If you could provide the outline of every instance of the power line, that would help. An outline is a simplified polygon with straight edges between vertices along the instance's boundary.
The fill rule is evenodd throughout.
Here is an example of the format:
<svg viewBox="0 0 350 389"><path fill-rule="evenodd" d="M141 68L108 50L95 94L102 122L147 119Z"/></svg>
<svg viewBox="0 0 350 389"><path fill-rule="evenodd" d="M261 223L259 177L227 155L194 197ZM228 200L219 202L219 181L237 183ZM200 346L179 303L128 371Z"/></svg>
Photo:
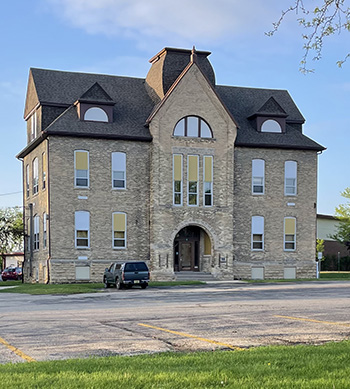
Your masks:
<svg viewBox="0 0 350 389"><path fill-rule="evenodd" d="M0 194L0 196L5 196L17 194L22 193L22 191L18 191L16 192L4 193Z"/></svg>

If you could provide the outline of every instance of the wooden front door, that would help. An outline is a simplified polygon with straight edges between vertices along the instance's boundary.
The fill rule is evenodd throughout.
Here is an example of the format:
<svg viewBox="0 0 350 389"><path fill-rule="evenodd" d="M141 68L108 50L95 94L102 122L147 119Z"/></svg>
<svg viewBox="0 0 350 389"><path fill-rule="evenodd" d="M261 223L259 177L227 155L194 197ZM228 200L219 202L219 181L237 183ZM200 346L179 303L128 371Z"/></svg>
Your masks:
<svg viewBox="0 0 350 389"><path fill-rule="evenodd" d="M180 256L179 270L182 271L186 270L191 271L194 269L195 244L195 243L196 242L180 242L180 248L179 252Z"/></svg>

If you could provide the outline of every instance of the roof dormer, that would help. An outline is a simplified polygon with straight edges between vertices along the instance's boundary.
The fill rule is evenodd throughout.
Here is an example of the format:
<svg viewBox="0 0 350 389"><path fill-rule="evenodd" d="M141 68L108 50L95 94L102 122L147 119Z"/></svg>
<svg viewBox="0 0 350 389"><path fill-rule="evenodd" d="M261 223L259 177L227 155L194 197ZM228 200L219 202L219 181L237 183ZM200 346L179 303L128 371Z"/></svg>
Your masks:
<svg viewBox="0 0 350 389"><path fill-rule="evenodd" d="M88 121L105 122L109 123L113 122L113 107L115 103L105 90L97 82L91 86L76 102L77 110L80 121Z"/></svg>
<svg viewBox="0 0 350 389"><path fill-rule="evenodd" d="M273 97L270 97L257 112L248 118L255 121L256 128L258 132L277 133L285 133L287 113L284 110Z"/></svg>

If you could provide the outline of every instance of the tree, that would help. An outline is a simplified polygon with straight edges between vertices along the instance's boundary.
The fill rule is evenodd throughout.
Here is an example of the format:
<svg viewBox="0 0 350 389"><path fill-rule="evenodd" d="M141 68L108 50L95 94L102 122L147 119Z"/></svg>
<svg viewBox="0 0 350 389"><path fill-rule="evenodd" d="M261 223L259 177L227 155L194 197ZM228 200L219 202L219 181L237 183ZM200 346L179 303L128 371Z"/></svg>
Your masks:
<svg viewBox="0 0 350 389"><path fill-rule="evenodd" d="M336 207L336 217L340 222L338 227L336 233L330 237L334 239L341 243L346 245L349 251L350 249L350 187L347 187L341 194L344 198L348 200L348 202L344 204L340 204L339 207Z"/></svg>
<svg viewBox="0 0 350 389"><path fill-rule="evenodd" d="M15 250L18 251L23 249L23 213L19 207L15 207L11 208L0 208L0 254L13 251Z"/></svg>
<svg viewBox="0 0 350 389"><path fill-rule="evenodd" d="M320 253L320 251L323 255L324 249L324 240L322 239L317 239L316 242L316 254L318 259L318 253Z"/></svg>
<svg viewBox="0 0 350 389"><path fill-rule="evenodd" d="M320 60L322 56L322 52L324 41L329 36L340 33L345 31L350 32L350 8L348 0L319 0L319 6L311 5L305 5L309 0L295 0L293 5L282 12L279 20L273 24L273 29L265 34L271 36L276 33L287 14L294 13L298 16L297 20L301 26L305 29L305 33L301 35L305 43L303 44L304 54L300 62L300 71L304 73L313 72L313 69L307 69L307 62L310 54L313 52L316 53L312 60ZM340 68L350 55L348 52L343 59L336 62Z"/></svg>

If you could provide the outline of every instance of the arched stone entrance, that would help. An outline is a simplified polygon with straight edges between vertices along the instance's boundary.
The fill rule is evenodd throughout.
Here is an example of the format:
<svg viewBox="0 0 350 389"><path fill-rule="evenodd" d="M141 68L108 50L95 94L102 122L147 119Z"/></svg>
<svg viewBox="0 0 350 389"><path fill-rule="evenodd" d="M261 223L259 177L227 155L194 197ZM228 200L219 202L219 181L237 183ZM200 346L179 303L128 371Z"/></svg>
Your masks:
<svg viewBox="0 0 350 389"><path fill-rule="evenodd" d="M174 271L202 271L205 264L202 260L206 258L208 260L211 256L211 242L209 236L200 226L190 225L181 229L176 235L174 239Z"/></svg>

